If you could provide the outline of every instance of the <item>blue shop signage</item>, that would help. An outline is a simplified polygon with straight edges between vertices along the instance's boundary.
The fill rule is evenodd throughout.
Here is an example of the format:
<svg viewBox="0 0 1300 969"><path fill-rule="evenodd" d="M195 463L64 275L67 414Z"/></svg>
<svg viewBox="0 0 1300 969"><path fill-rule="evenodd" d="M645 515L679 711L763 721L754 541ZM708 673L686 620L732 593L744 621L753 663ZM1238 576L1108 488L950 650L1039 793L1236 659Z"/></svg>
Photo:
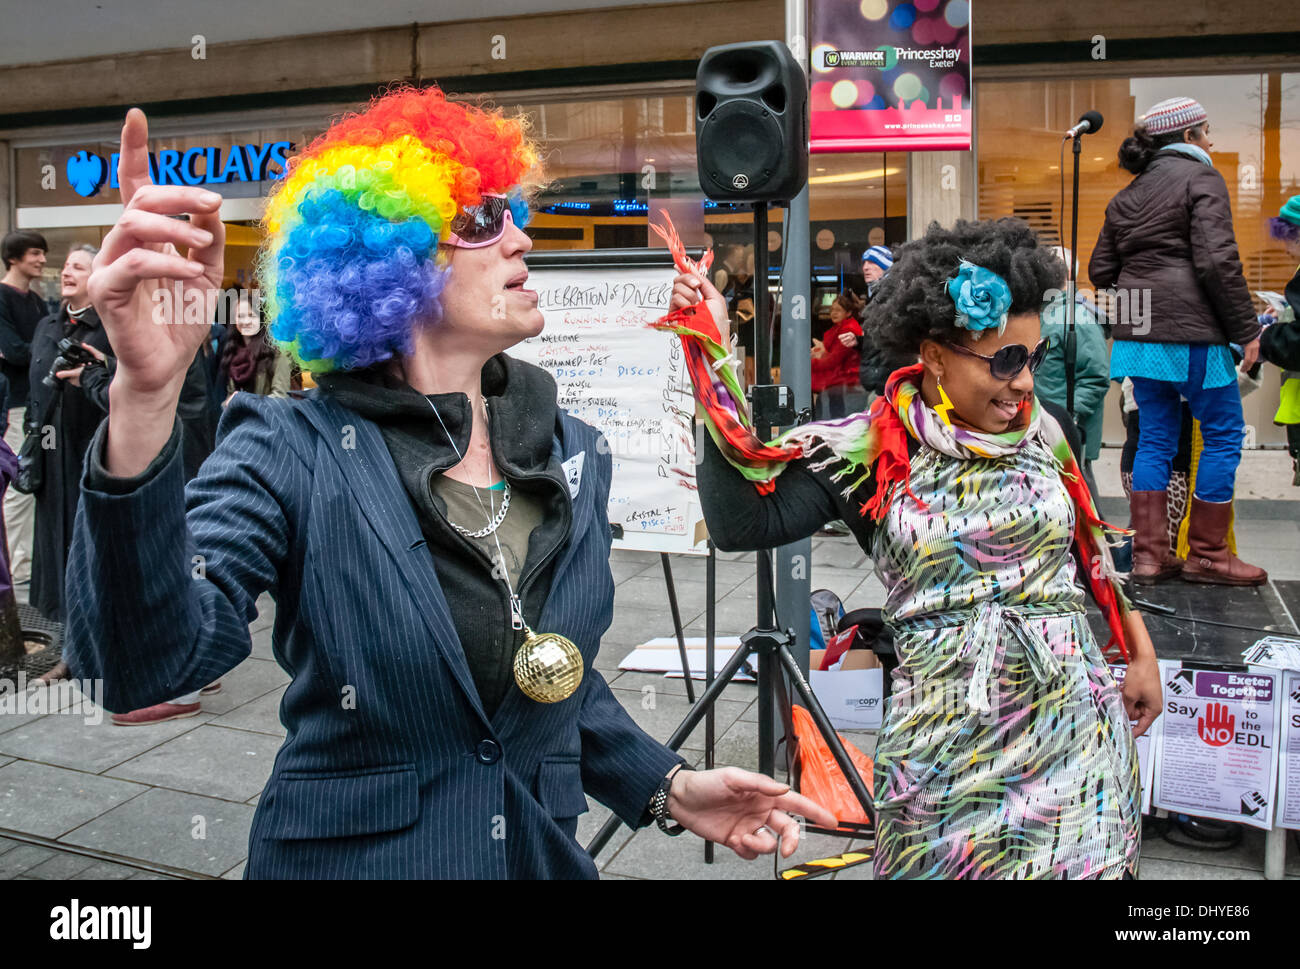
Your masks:
<svg viewBox="0 0 1300 969"><path fill-rule="evenodd" d="M149 154L151 180L158 185L190 185L257 182L280 177L284 171L288 154L294 149L289 140L257 144L235 145L223 156L223 149L215 146L193 147L186 150L164 149ZM108 188L117 188L118 153L114 152L107 161L98 153L82 150L70 155L66 168L69 183L80 196L89 197L96 196L107 180Z"/></svg>

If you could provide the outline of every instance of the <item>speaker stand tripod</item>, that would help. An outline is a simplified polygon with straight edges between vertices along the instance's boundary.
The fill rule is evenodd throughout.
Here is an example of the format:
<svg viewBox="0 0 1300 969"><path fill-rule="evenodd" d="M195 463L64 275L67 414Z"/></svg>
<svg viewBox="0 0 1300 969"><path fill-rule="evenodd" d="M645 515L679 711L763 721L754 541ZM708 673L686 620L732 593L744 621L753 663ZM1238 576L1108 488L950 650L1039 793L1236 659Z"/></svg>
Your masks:
<svg viewBox="0 0 1300 969"><path fill-rule="evenodd" d="M810 827L806 830L856 838L874 826L875 814L871 796L789 647L796 637L792 629L781 631L776 626L771 549L764 549L757 552L757 624L741 637L741 644L666 743L675 752L706 715L711 715L716 701L751 657L757 659L759 771L772 777L775 773L775 711L778 691L786 724L792 724L789 700L780 679L781 672L788 677L868 819L870 826L844 825L839 830ZM771 335L768 310L767 202L754 202L754 290L756 379L767 385L771 380ZM593 859L604 848L621 822L616 816L609 818L587 847ZM782 423L753 403L753 425L761 438L772 425ZM706 731L706 766L712 766L712 729ZM708 669L712 671L713 637L708 637ZM789 743L794 741L792 726L787 726ZM706 860L711 861L711 852L706 845Z"/></svg>

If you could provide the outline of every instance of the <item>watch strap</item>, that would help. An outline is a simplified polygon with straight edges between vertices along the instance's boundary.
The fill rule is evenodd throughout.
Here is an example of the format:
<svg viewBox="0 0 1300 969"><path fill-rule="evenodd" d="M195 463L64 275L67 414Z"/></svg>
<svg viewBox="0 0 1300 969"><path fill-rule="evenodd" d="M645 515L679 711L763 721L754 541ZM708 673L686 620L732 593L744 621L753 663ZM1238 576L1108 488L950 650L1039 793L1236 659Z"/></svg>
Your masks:
<svg viewBox="0 0 1300 969"><path fill-rule="evenodd" d="M683 763L679 770L675 770L663 778L651 799L650 812L658 828L667 835L677 836L686 831L685 827L672 821L667 809L667 803L673 779L680 771L693 770L690 765Z"/></svg>

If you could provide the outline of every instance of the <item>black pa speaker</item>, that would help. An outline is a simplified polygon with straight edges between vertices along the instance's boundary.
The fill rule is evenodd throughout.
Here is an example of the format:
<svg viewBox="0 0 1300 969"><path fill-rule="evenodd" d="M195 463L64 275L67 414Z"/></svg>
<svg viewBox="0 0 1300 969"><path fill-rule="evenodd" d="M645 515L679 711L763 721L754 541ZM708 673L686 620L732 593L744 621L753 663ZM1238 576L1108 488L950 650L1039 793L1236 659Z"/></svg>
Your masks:
<svg viewBox="0 0 1300 969"><path fill-rule="evenodd" d="M785 44L778 40L724 45L709 48L700 59L696 82L696 140L698 175L704 194L715 201L752 202L774 202L792 199L805 185L808 172L807 78Z"/></svg>

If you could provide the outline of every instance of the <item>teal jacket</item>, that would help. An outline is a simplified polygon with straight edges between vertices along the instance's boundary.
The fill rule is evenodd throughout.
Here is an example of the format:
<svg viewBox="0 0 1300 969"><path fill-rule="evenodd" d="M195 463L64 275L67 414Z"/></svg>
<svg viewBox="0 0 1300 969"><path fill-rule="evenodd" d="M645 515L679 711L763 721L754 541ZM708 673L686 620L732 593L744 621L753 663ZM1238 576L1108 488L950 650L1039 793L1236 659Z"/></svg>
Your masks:
<svg viewBox="0 0 1300 969"><path fill-rule="evenodd" d="M1109 386L1109 365L1105 334L1090 303L1080 300L1075 307L1076 341L1075 394L1075 413L1085 437L1084 450L1086 460L1096 460L1099 455L1104 415L1104 402ZM1066 298L1061 294L1045 307L1041 315L1041 335L1050 341L1048 354L1035 377L1035 393L1041 399L1052 401L1062 407L1066 407L1065 348Z"/></svg>

